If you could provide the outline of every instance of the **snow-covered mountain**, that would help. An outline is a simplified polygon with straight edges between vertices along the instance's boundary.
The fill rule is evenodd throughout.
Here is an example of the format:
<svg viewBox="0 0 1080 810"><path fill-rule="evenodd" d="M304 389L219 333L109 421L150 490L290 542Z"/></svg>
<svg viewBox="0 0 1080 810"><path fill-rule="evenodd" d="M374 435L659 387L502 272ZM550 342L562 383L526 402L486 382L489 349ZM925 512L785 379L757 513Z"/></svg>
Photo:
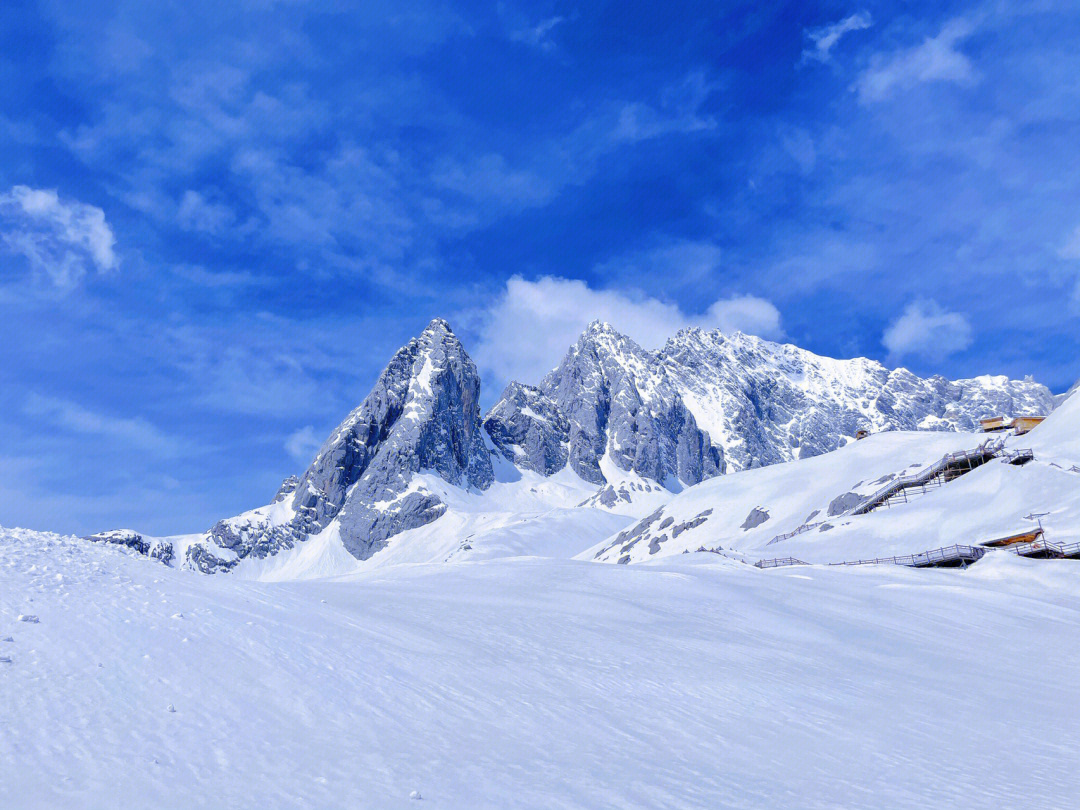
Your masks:
<svg viewBox="0 0 1080 810"><path fill-rule="evenodd" d="M636 563L706 548L757 558L792 557L815 564L908 554L959 544L971 545L1026 532L1041 524L1056 544L1080 543L1080 398L1071 397L1030 433L989 438L983 433L890 431L813 458L744 471L714 479L680 493L635 524L618 532L580 556L602 562ZM1005 442L1000 453L974 469L929 487L915 487L885 507L857 515L853 507L897 480L927 470L947 454L972 451L988 440ZM1031 460L1017 465L1015 452L1030 454Z"/></svg>
<svg viewBox="0 0 1080 810"><path fill-rule="evenodd" d="M873 433L890 430L974 430L979 418L999 414L1047 414L1055 407L1054 399L1047 387L1029 380L1011 380L1001 375L954 381L938 376L923 379L902 368L891 370L867 358L840 360L823 357L789 344L780 344L737 332L729 335L716 330L688 329L677 333L655 358L713 442L723 447L729 470L752 468L828 452L850 441L861 428Z"/></svg>
<svg viewBox="0 0 1080 810"><path fill-rule="evenodd" d="M492 527L539 518L548 510L579 506L640 518L666 503L674 494L724 473L818 455L848 444L859 430L971 430L978 418L997 413L1048 413L1055 405L1049 390L1035 382L986 377L954 382L938 377L922 380L904 369L892 370L867 359L835 360L742 334L692 329L680 332L659 351L647 351L605 323L592 323L553 371L536 386L512 382L483 420L478 409L480 383L476 367L447 322L438 318L394 355L367 398L334 430L302 477L287 478L272 503L219 522L203 535L159 540L128 531L102 533L90 539L127 546L205 573L230 570L244 559L263 560L318 537L300 568L325 572L342 562L373 558L395 537L414 542L435 560L469 544L464 537L441 538L420 530L454 510L456 517L443 527L490 536ZM423 560L398 548L392 556ZM612 523L599 519L585 522L598 529Z"/></svg>
<svg viewBox="0 0 1080 810"><path fill-rule="evenodd" d="M621 498L616 486L625 491L625 479L637 477L674 491L724 472L724 456L701 429L655 354L649 353L605 323L592 323L556 368L536 388L512 382L483 421L494 445L506 459L521 467L550 474L568 465L581 478L602 488L597 501L608 507Z"/></svg>
<svg viewBox="0 0 1080 810"><path fill-rule="evenodd" d="M826 453L852 440L858 430L973 430L979 418L996 414L1045 414L1054 408L1054 398L1046 387L1031 381L988 376L953 382L939 376L923 379L904 369L890 370L870 359L836 360L741 333L728 334L694 328L681 331L658 352L647 352L606 324L593 323L559 365L536 389L512 383L484 422L498 447L510 461L546 472L561 468L565 454L551 451L569 435L569 463L584 479L604 483L596 468L606 454L616 467L662 482L671 477L690 485L723 472L762 466Z"/></svg>
<svg viewBox="0 0 1080 810"><path fill-rule="evenodd" d="M435 318L423 332L396 353L365 400L331 434L306 472L296 482L287 479L273 504L215 524L204 541L191 544L186 551L186 564L206 573L230 567L243 557L265 558L332 527L347 551L360 560L379 550L388 538L402 531L429 523L444 514L446 506L431 490L418 483L415 476L422 471L432 472L450 484L476 490L486 489L494 481L491 460L482 437L478 402L480 385L476 367L445 320Z"/></svg>

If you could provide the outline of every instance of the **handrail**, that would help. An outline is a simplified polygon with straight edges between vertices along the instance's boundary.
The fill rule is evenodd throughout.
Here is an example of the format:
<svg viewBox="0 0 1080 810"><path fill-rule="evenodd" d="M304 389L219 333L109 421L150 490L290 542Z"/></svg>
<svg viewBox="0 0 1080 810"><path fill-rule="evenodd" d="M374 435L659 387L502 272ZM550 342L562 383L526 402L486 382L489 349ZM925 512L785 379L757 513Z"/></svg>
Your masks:
<svg viewBox="0 0 1080 810"><path fill-rule="evenodd" d="M1065 546L1047 540L1043 537L1032 542L1014 545L1009 549L1019 556L1025 556L1042 552L1048 552L1063 557L1065 556Z"/></svg>
<svg viewBox="0 0 1080 810"><path fill-rule="evenodd" d="M977 561L988 552L985 548L958 544L908 555L831 563L830 565L894 564L910 567L928 567L937 562L941 563L955 561Z"/></svg>
<svg viewBox="0 0 1080 810"><path fill-rule="evenodd" d="M818 521L818 522L802 524L793 530L776 536L769 541L766 545L770 545L790 538L810 530L815 527L822 525L825 521Z"/></svg>
<svg viewBox="0 0 1080 810"><path fill-rule="evenodd" d="M754 562L753 566L761 569L794 565L809 565L804 561L789 557L783 558L765 559Z"/></svg>
<svg viewBox="0 0 1080 810"><path fill-rule="evenodd" d="M949 467L953 463L987 455L996 456L1001 452L1004 446L1004 440L993 442L989 439L971 451L959 451L945 455L932 465L916 473L894 479L869 496L863 499L851 509L850 514L863 514L880 504L894 493L907 488L928 483Z"/></svg>

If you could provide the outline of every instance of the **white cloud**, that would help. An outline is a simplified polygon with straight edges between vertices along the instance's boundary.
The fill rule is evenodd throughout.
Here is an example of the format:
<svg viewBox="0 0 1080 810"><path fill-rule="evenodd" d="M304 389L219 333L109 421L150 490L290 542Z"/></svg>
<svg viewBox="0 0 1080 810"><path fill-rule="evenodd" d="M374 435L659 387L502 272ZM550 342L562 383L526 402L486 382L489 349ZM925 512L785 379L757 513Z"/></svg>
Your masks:
<svg viewBox="0 0 1080 810"><path fill-rule="evenodd" d="M877 54L871 61L870 67L861 74L855 85L861 103L867 103L884 100L898 90L904 90L925 82L949 82L959 84L972 84L978 79L970 60L956 47L974 31L974 25L961 17L948 22L936 37L928 37L920 45L888 55Z"/></svg>
<svg viewBox="0 0 1080 810"><path fill-rule="evenodd" d="M235 216L231 208L224 204L209 201L200 193L189 189L184 194L178 208L177 219L181 227L186 230L207 232L213 234L219 234L234 223Z"/></svg>
<svg viewBox="0 0 1080 810"><path fill-rule="evenodd" d="M61 200L56 190L40 190L17 184L8 192L0 194L0 238L9 250L25 257L35 273L45 275L59 288L70 288L93 266L101 273L114 269L118 263L114 250L116 240L101 208L76 201Z"/></svg>
<svg viewBox="0 0 1080 810"><path fill-rule="evenodd" d="M321 442L315 433L314 426L308 425L298 430L289 436L284 445L287 452L295 461L306 464L312 459L321 447Z"/></svg>
<svg viewBox="0 0 1080 810"><path fill-rule="evenodd" d="M673 134L689 134L717 129L718 123L715 118L702 112L703 107L709 98L718 88L700 71L691 72L681 83L666 87L657 105L643 102L632 102L624 104L619 108L616 121L608 136L613 143L633 143Z"/></svg>
<svg viewBox="0 0 1080 810"><path fill-rule="evenodd" d="M873 22L870 14L865 11L860 11L849 16L838 22L817 28L806 30L805 35L812 44L803 51L802 58L803 62L816 61L823 63L828 62L831 58L831 52L833 48L845 34L854 31L863 30L872 26Z"/></svg>
<svg viewBox="0 0 1080 810"><path fill-rule="evenodd" d="M947 311L933 300L916 300L908 305L901 316L891 323L883 335L882 342L894 361L910 354L930 359L940 359L968 348L973 342L972 328L966 316L961 313Z"/></svg>
<svg viewBox="0 0 1080 810"><path fill-rule="evenodd" d="M505 290L481 317L479 342L474 355L481 368L492 373L500 384L513 379L534 383L555 366L589 323L595 320L607 321L646 348L657 349L680 329L693 326L731 331L740 330L768 337L781 337L780 314L771 302L749 295L717 300L703 316L686 314L676 305L631 292L592 289L583 281L547 276L531 282L515 275L508 281Z"/></svg>
<svg viewBox="0 0 1080 810"><path fill-rule="evenodd" d="M117 418L93 412L71 401L31 393L25 402L23 410L25 414L45 420L58 428L76 433L99 436L122 442L126 445L168 457L176 456L182 449L182 443L163 432L151 423L141 417L127 418Z"/></svg>
<svg viewBox="0 0 1080 810"><path fill-rule="evenodd" d="M768 338L778 338L783 336L780 314L776 306L766 299L750 295L741 295L715 301L709 308L705 316L692 324L709 328L717 328L726 333L738 331Z"/></svg>

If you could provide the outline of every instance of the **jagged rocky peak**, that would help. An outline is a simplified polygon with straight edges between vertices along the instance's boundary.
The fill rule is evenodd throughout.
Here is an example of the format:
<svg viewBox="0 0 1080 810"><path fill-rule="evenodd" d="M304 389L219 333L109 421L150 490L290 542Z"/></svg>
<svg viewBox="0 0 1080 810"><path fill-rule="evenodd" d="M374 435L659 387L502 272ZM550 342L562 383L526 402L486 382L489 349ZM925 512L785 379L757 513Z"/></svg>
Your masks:
<svg viewBox="0 0 1080 810"><path fill-rule="evenodd" d="M272 505L217 523L209 533L207 546L197 548L189 562L201 570L222 570L231 561L250 555L261 558L297 543L335 523L345 548L359 559L366 559L395 534L441 517L446 507L436 495L413 481L418 472L436 475L453 485L485 490L494 481L491 460L483 440L479 409L479 378L475 365L445 319L434 319L425 330L396 353L365 400L332 433L299 481L286 479ZM206 553L215 556L215 546L229 553L208 562Z"/></svg>
<svg viewBox="0 0 1080 810"><path fill-rule="evenodd" d="M875 361L864 358L840 360L819 356L789 344L780 344L741 333L724 334L716 330L686 329L671 339L659 354L669 376L713 441L723 446L732 470L760 466L831 451L854 437L857 430L974 430L979 418L997 413L1048 413L1055 405L1048 389L1030 380L1010 380L1005 377L982 377L954 382L939 376L923 379L903 368L892 370Z"/></svg>
<svg viewBox="0 0 1080 810"><path fill-rule="evenodd" d="M614 468L665 484L694 484L723 470L723 457L697 425L678 393L667 380L654 355L604 322L592 322L557 367L536 387L512 383L485 419L484 423L494 445L509 461L550 475L568 464L582 479L602 486L608 480L601 466L608 460Z"/></svg>

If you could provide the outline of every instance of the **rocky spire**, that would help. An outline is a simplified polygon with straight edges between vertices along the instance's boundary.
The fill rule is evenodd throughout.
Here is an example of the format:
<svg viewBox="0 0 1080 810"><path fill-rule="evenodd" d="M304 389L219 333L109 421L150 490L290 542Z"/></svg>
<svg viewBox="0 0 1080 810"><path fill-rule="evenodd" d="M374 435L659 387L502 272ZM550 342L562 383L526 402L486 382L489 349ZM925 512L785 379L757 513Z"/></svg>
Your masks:
<svg viewBox="0 0 1080 810"><path fill-rule="evenodd" d="M387 538L401 531L428 523L442 515L446 507L433 492L411 485L416 473L431 473L455 485L485 490L493 481L491 462L483 440L479 410L479 379L475 365L446 321L438 318L394 355L367 397L332 433L298 483L287 482L278 498L291 499L292 517L283 524L258 514L221 521L209 532L211 543L240 555L265 556L319 531L336 521L344 547L358 559L365 559L384 545Z"/></svg>

